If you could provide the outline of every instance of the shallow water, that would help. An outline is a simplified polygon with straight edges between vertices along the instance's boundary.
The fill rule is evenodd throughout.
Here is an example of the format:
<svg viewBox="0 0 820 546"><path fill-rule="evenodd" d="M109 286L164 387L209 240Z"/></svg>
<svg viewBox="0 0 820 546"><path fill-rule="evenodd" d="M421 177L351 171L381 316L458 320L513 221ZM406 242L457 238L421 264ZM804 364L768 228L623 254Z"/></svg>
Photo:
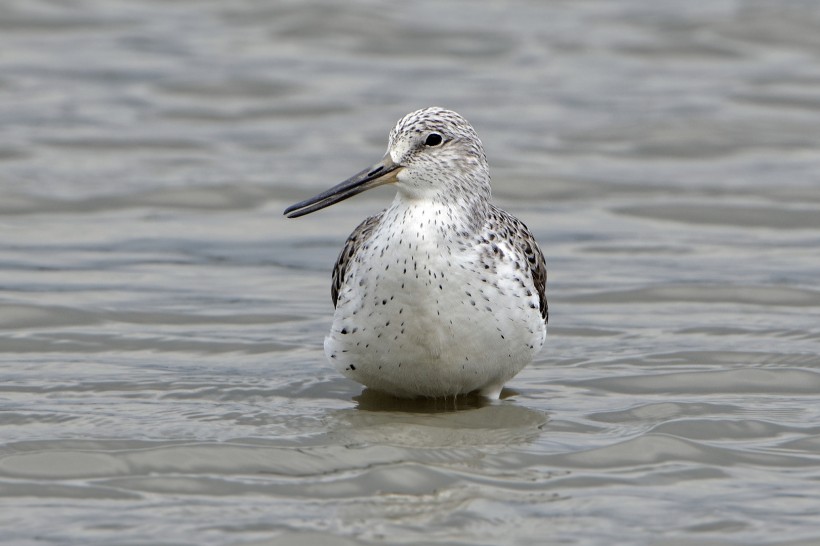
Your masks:
<svg viewBox="0 0 820 546"><path fill-rule="evenodd" d="M817 544L820 540L820 103L820 4L806 1L626 2L516 2L480 7L468 2L352 3L235 1L17 1L0 3L0 526L5 544ZM379 159L393 122L406 112L432 103L456 109L471 120L484 142L493 172L495 199L530 225L548 258L551 321L547 344L537 361L509 383L502 401L399 402L362 390L326 365L320 345L332 317L329 271L345 236L361 219L387 205L391 191L382 189L304 219L284 220L280 211Z"/></svg>

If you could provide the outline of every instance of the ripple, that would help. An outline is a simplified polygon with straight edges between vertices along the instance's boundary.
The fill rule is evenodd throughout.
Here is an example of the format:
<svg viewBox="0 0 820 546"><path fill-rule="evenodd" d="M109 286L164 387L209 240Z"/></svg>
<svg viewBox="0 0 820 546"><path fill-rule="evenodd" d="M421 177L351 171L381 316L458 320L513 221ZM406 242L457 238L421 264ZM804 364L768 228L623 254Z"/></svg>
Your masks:
<svg viewBox="0 0 820 546"><path fill-rule="evenodd" d="M743 449L735 449L725 448L667 435L650 433L619 443L572 454L551 455L544 457L543 463L564 468L635 468L673 463L698 463L709 467L716 466L728 468L738 465L770 466L791 468L816 466L820 461L815 454L800 456L768 453Z"/></svg>
<svg viewBox="0 0 820 546"><path fill-rule="evenodd" d="M283 81L254 79L241 78L217 79L206 79L202 78L190 79L167 79L154 85L159 92L182 95L189 97L222 99L235 97L270 99L296 93L301 89L292 80Z"/></svg>
<svg viewBox="0 0 820 546"><path fill-rule="evenodd" d="M652 429L653 433L670 435L695 440L718 440L730 438L734 441L742 441L752 439L764 439L770 441L790 434L795 435L811 434L820 432L820 427L801 427L787 426L771 421L731 419L699 419L685 418L661 423Z"/></svg>
<svg viewBox="0 0 820 546"><path fill-rule="evenodd" d="M173 153L179 151L206 151L210 148L206 142L184 139L158 138L145 138L121 137L117 138L73 137L69 139L40 139L37 143L52 147L70 150L89 150L95 153L108 152L113 152L118 154L142 152L148 151L154 154L161 152Z"/></svg>
<svg viewBox="0 0 820 546"><path fill-rule="evenodd" d="M810 395L820 392L820 373L807 370L782 368L780 369L737 369L721 371L704 371L605 378L580 381L576 384L605 391L635 394L682 393L717 394L762 393L766 394L787 393L794 395Z"/></svg>
<svg viewBox="0 0 820 546"><path fill-rule="evenodd" d="M142 351L179 353L222 354L230 353L241 354L253 354L272 353L291 349L291 345L273 342L255 341L215 341L207 339L196 340L181 336L174 339L166 335L162 336L142 335L130 337L118 334L70 333L66 332L57 334L45 333L35 336L12 338L5 338L0 352L24 354L25 353L39 353L92 354L113 351Z"/></svg>
<svg viewBox="0 0 820 546"><path fill-rule="evenodd" d="M820 209L793 208L783 208L764 206L719 205L699 203L700 204L677 204L630 206L615 209L618 213L637 217L690 224L721 225L754 228L765 228L787 230L799 230L820 229Z"/></svg>
<svg viewBox="0 0 820 546"><path fill-rule="evenodd" d="M248 209L258 207L260 203L276 195L276 189L261 186L235 184L182 188L169 188L144 191L126 195L111 195L78 199L56 199L48 197L1 192L0 214L38 214L62 212L73 213L84 213L145 207L204 210Z"/></svg>
<svg viewBox="0 0 820 546"><path fill-rule="evenodd" d="M701 415L707 416L732 415L742 410L739 406L722 404L685 402L683 403L669 402L642 404L626 410L620 410L592 413L587 417L593 420L608 423L639 423L665 421L686 416L691 417Z"/></svg>
<svg viewBox="0 0 820 546"><path fill-rule="evenodd" d="M351 447L338 446L294 447L248 446L204 443L185 445L158 446L137 451L115 452L80 451L60 448L59 442L52 442L47 450L24 453L6 454L0 458L0 475L19 478L56 479L70 479L159 474L209 474L252 475L259 474L296 477L335 473L400 462L407 456L405 450L387 446Z"/></svg>
<svg viewBox="0 0 820 546"><path fill-rule="evenodd" d="M668 284L661 286L654 286L630 290L601 292L592 294L570 296L568 300L575 303L663 303L674 302L697 303L730 303L769 306L820 307L820 291L793 287L775 286L746 286L734 284Z"/></svg>

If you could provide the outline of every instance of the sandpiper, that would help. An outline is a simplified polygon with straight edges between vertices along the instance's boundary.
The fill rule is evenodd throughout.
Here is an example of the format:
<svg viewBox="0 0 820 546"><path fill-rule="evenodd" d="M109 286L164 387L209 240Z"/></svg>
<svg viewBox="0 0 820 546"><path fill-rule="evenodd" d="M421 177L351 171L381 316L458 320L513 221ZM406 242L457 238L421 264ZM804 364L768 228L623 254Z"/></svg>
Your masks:
<svg viewBox="0 0 820 546"><path fill-rule="evenodd" d="M472 126L458 113L433 106L413 112L400 119L390 134L388 149L381 161L326 191L284 210L290 218L309 214L377 186L394 183L398 192L388 209L366 219L349 236L333 269L331 295L336 310L330 334L324 340L325 355L342 374L372 389L403 397L445 397L476 392L497 399L504 384L531 361L545 343L548 314L545 259L530 230L519 220L491 203L490 174L483 146Z"/></svg>

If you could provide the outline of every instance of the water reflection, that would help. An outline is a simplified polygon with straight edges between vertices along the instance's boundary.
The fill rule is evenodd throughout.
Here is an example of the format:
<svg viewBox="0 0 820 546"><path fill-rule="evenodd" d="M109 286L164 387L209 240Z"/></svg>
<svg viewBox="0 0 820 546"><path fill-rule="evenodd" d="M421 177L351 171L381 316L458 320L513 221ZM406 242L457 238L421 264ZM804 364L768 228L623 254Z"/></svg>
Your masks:
<svg viewBox="0 0 820 546"><path fill-rule="evenodd" d="M428 399L422 398L410 399L400 398L366 388L357 396L353 397L358 409L363 411L380 412L433 413L455 412L481 408L492 405L494 401L474 393L441 399ZM505 387L501 391L500 399L504 400L518 395L518 391Z"/></svg>
<svg viewBox="0 0 820 546"><path fill-rule="evenodd" d="M512 400L490 401L482 397L459 397L455 400L405 400L393 398L371 391L367 391L354 398L358 404L356 408L335 411L328 418L327 426L334 441L347 444L384 445L434 449L471 447L480 448L510 446L530 443L536 440L549 420L548 413L523 406Z"/></svg>

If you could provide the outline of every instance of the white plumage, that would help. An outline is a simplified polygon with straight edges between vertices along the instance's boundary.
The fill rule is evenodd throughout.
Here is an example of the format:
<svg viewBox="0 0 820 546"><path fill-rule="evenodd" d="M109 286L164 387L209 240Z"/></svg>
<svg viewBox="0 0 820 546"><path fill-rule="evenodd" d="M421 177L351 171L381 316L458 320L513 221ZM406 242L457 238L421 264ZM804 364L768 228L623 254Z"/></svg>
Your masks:
<svg viewBox="0 0 820 546"><path fill-rule="evenodd" d="M334 267L332 295L336 309L333 325L324 345L327 357L342 374L373 389L404 397L440 397L477 392L496 399L503 385L531 361L545 342L548 312L546 297L546 269L543 255L525 225L490 202L489 170L481 143L469 122L453 111L430 107L404 116L390 133L388 150L382 162L311 199L286 209L291 218L312 212L378 185L393 182L399 191L389 209L362 222L349 237Z"/></svg>

